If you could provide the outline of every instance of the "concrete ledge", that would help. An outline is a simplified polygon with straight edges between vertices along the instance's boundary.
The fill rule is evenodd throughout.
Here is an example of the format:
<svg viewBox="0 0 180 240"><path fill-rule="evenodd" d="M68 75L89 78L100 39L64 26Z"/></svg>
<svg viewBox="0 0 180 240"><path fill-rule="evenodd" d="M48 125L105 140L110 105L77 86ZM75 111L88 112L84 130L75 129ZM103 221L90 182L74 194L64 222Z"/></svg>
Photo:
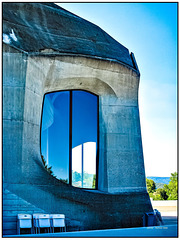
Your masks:
<svg viewBox="0 0 180 240"><path fill-rule="evenodd" d="M177 216L178 212L177 211L177 200L164 200L152 201L151 199L151 202L153 209L158 209L158 211L160 211L162 216Z"/></svg>
<svg viewBox="0 0 180 240"><path fill-rule="evenodd" d="M13 235L3 236L6 237L14 237L18 238L25 237L53 237L100 237L178 237L178 232L177 225L165 225L161 226L145 227L135 228L117 229L99 230L87 231L67 232L55 233L39 234Z"/></svg>
<svg viewBox="0 0 180 240"><path fill-rule="evenodd" d="M155 201L151 200L152 205L153 207L162 206L172 206L177 207L177 201L179 200L153 200Z"/></svg>

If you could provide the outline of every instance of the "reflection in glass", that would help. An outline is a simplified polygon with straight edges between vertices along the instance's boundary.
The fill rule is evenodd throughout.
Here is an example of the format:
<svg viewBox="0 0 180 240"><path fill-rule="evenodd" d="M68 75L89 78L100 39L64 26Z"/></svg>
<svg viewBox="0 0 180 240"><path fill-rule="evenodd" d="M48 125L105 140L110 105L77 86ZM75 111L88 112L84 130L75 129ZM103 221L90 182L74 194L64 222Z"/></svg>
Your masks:
<svg viewBox="0 0 180 240"><path fill-rule="evenodd" d="M72 175L76 174L78 177L78 182L72 177L72 185L75 186L80 185L81 180L81 188L95 188L96 174L96 168L97 136L97 97L94 95L87 92L81 91L73 91L72 98L72 153L77 146L81 146L82 153L75 157L72 157ZM83 168L78 172L73 168L75 160L76 164L81 163L81 167Z"/></svg>
<svg viewBox="0 0 180 240"><path fill-rule="evenodd" d="M49 93L45 95L44 100L42 119L41 136L41 153L43 156L45 168L53 175L67 183L69 183L76 187L85 188L96 188L96 173L97 139L97 119L98 109L97 111L98 97L88 92L77 90L70 91L65 91Z"/></svg>
<svg viewBox="0 0 180 240"><path fill-rule="evenodd" d="M72 151L72 180L73 186L80 187L82 187L82 145L80 145L78 146L73 148Z"/></svg>
<svg viewBox="0 0 180 240"><path fill-rule="evenodd" d="M84 169L83 168L84 175L84 183L83 187L88 188L95 188L96 174L96 142L88 142L83 144L83 157L84 165L83 163Z"/></svg>
<svg viewBox="0 0 180 240"><path fill-rule="evenodd" d="M42 117L41 140L41 152L46 162L48 168L51 167L52 172L57 178L62 180L68 183L69 181L69 102L69 91L64 91L62 92L57 92L46 94L44 100L43 113Z"/></svg>

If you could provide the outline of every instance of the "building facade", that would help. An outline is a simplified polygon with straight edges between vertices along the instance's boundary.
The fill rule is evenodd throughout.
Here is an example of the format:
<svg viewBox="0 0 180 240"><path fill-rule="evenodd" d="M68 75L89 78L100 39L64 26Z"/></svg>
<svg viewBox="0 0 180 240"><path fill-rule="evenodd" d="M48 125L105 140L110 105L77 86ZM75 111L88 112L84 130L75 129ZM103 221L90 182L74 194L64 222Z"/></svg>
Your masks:
<svg viewBox="0 0 180 240"><path fill-rule="evenodd" d="M144 164L138 104L138 91L140 75L133 53L129 54L128 50L97 26L51 3L3 3L3 185L4 193L8 191L41 210L47 213L62 213L66 214L67 227L68 231L77 230L83 230L142 226L142 217L145 212L153 211L146 188ZM63 128L68 137L67 150L68 154L67 174L68 178L66 182L49 170L55 168L55 163L51 156L52 164L48 165L46 146L42 148L42 143L45 139L43 132L43 112L45 108L45 97L51 99L50 105L53 106L52 94L56 94L67 93L72 104L68 103L68 125ZM73 156L73 133L76 129L80 137L79 143L74 145L83 144L94 141L96 145L95 153L88 153L88 158L80 159L82 171L79 185L73 184L73 167L76 163ZM82 178L83 166L90 161L92 154L94 157L94 187L82 187L87 182ZM22 212L21 206L17 204L14 208L9 203L9 209L3 208L4 219L8 219L8 212L13 211L10 217ZM78 104L84 103L84 110L79 112L83 107L77 106L76 110L73 110L76 93L80 93L82 97ZM85 119L86 125L79 124L77 128L73 127L79 120L73 120L75 113ZM86 133L87 139L81 140L92 123L88 118L95 113L93 130ZM95 96L96 101L95 105L85 100L85 96ZM53 138L48 137L47 143L54 145ZM95 139L89 137L92 131L96 132ZM58 140L64 142L66 138L60 135ZM46 105L46 112L51 108ZM64 119L61 125L66 126ZM59 167L62 163L60 155ZM41 161L44 154L45 162ZM91 108L94 113L89 114ZM4 227L4 234L8 232ZM81 155L85 156L84 149ZM49 122L44 120L44 125Z"/></svg>

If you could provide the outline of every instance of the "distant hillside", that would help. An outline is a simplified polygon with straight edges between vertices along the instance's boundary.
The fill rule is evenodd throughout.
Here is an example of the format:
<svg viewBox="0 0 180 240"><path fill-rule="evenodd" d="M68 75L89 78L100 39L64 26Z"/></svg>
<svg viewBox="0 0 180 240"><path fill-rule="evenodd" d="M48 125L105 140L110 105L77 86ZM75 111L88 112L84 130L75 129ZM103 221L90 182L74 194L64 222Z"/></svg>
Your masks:
<svg viewBox="0 0 180 240"><path fill-rule="evenodd" d="M146 178L151 179L155 182L156 186L156 190L158 188L163 188L164 183L165 184L169 184L170 178L171 177L155 177L151 176Z"/></svg>
<svg viewBox="0 0 180 240"><path fill-rule="evenodd" d="M170 178L171 177L155 177L151 176L146 178L151 179L156 183L158 183L169 184Z"/></svg>

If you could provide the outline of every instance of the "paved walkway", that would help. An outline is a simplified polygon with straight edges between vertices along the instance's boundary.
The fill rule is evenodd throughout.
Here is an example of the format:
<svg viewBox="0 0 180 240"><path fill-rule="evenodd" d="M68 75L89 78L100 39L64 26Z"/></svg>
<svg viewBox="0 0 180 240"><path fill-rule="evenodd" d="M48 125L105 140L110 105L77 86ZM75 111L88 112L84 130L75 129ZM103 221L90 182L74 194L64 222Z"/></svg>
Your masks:
<svg viewBox="0 0 180 240"><path fill-rule="evenodd" d="M52 237L50 238L57 237L85 237L134 237L177 237L178 229L177 230L177 225L163 225L163 226L143 227L135 228L117 229L99 230L87 231L67 232L55 233L37 234L19 235L18 238L25 237L31 238L36 237ZM17 235L10 235L6 237L17 237Z"/></svg>
<svg viewBox="0 0 180 240"><path fill-rule="evenodd" d="M165 225L177 225L178 224L178 220L177 216L162 216L163 221Z"/></svg>

